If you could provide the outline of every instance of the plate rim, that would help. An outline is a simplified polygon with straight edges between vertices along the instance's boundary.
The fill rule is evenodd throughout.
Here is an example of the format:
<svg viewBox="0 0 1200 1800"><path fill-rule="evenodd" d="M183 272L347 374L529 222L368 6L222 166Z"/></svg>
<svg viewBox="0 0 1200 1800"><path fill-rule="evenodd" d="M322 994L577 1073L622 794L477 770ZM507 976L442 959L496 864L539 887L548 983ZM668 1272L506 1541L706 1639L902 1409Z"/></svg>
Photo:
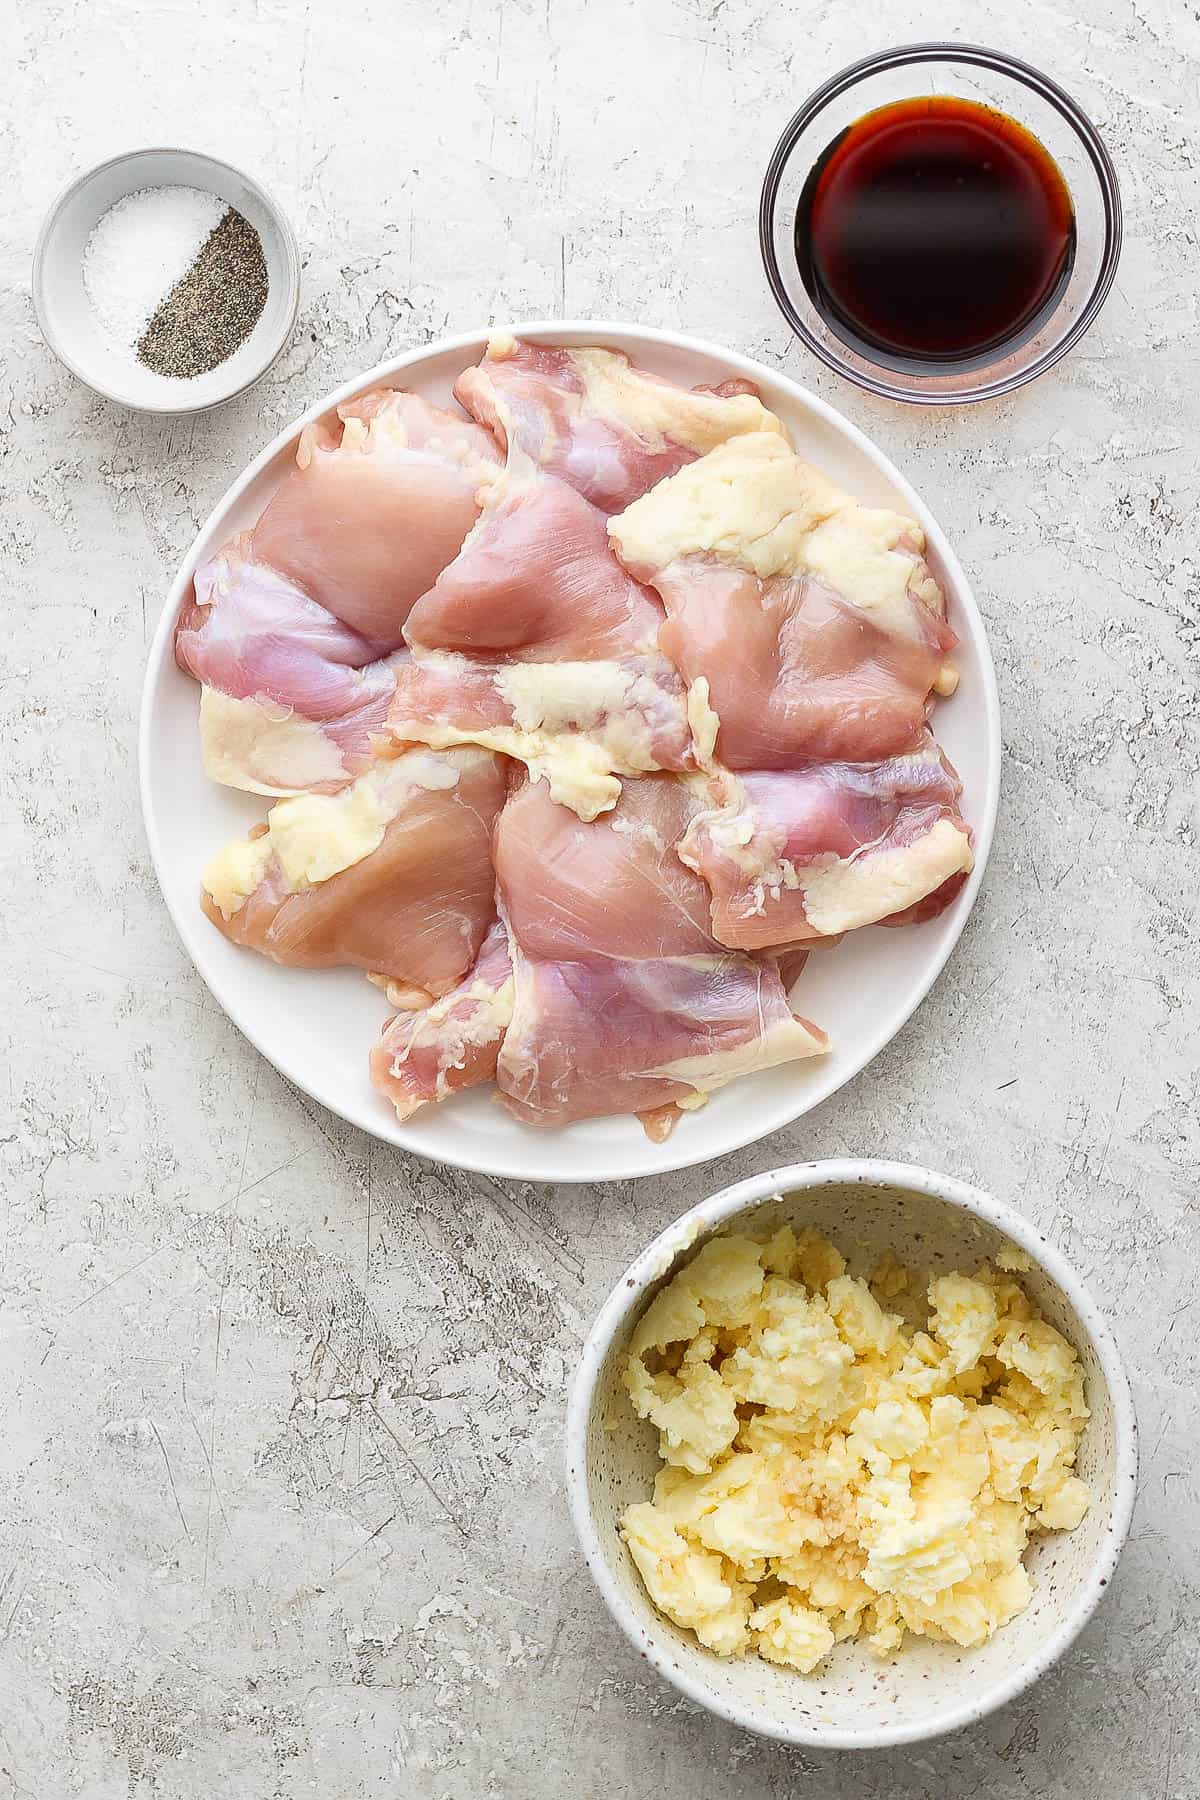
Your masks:
<svg viewBox="0 0 1200 1800"><path fill-rule="evenodd" d="M346 1123L383 1142L432 1162L500 1178L566 1185L644 1179L707 1163L772 1136L823 1104L857 1078L914 1016L949 962L978 898L994 839L1000 794L1002 743L999 692L985 623L966 573L938 520L907 478L869 435L831 404L779 369L698 336L607 319L575 318L497 323L434 339L374 365L316 400L283 427L229 484L201 524L177 566L147 652L138 719L138 783L143 826L160 895L176 933L195 970L231 1022L282 1078ZM975 832L975 863L944 939L901 1018L866 1037L862 1051L834 1087L761 1130L754 1122L736 1128L719 1148L694 1147L679 1133L679 1152L641 1172L609 1165L589 1148L583 1159L565 1149L532 1174L513 1157L500 1164L465 1145L431 1145L400 1121L381 1116L378 1123L329 1102L287 1058L267 1050L237 1000L219 991L198 959L191 940L191 924L172 903L151 793L152 726L158 685L168 659L181 599L215 527L259 476L309 424L372 385L397 385L397 378L421 363L462 351L476 353L481 342L502 333L532 340L570 340L614 345L633 355L646 344L707 359L749 380L783 385L795 402L849 441L891 482L917 515L954 591L956 604L971 622L982 685L982 719L987 770Z"/></svg>

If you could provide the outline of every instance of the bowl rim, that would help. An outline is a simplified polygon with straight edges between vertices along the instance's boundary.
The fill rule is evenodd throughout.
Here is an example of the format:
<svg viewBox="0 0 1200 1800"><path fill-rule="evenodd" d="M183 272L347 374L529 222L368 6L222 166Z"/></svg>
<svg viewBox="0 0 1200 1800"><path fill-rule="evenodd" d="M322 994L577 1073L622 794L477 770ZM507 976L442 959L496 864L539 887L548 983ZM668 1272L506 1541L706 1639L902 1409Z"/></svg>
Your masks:
<svg viewBox="0 0 1200 1800"><path fill-rule="evenodd" d="M153 144L115 153L81 171L61 188L45 213L35 243L32 263L31 294L35 314L43 339L57 360L85 386L111 403L133 411L160 417L197 415L228 403L255 385L275 365L290 340L298 317L301 285L299 248L289 218L268 189L252 174L226 159L181 145ZM276 339L269 341L267 352L255 370L216 397L197 403L184 400L177 404L130 399L84 368L67 348L49 318L45 302L45 261L48 247L62 211L68 201L106 171L137 160L168 155L184 157L231 175L246 185L263 206L279 234L286 269L287 305Z"/></svg>
<svg viewBox="0 0 1200 1800"><path fill-rule="evenodd" d="M760 197L758 229L761 256L772 293L787 322L806 347L832 371L875 396L915 405L937 406L970 404L1004 396L1048 371L1075 346L1094 321L1113 286L1121 252L1123 219L1118 177L1110 153L1088 115L1060 84L1024 59L982 45L932 39L872 53L842 68L812 92L784 127L767 166ZM954 62L995 70L1037 93L1058 111L1077 135L1091 163L1100 188L1105 218L1105 246L1100 269L1090 294L1062 338L1024 368L969 392L956 388L913 392L888 379L883 371L874 376L841 360L809 327L786 291L774 242L774 218L782 176L800 135L834 99L874 75L923 62L938 63Z"/></svg>
<svg viewBox="0 0 1200 1800"><path fill-rule="evenodd" d="M774 1168L731 1185L682 1214L643 1249L616 1282L587 1334L569 1391L565 1434L567 1491L572 1519L587 1566L612 1616L636 1650L664 1677L693 1701L740 1728L792 1744L840 1749L879 1748L929 1740L975 1723L1023 1693L1064 1653L1094 1613L1117 1563L1129 1531L1137 1485L1138 1457L1136 1416L1124 1360L1101 1310L1062 1253L1017 1210L968 1183L921 1166L876 1159L837 1158ZM1063 1291L1097 1357L1113 1405L1115 1469L1107 1534L1068 1612L1043 1645L988 1689L920 1723L855 1730L804 1722L791 1726L761 1719L752 1708L717 1695L686 1672L645 1631L616 1583L592 1513L587 1482L587 1440L600 1367L617 1332L644 1303L647 1286L668 1274L680 1255L716 1227L773 1199L835 1184L898 1187L930 1196L994 1225L1024 1250Z"/></svg>
<svg viewBox="0 0 1200 1800"><path fill-rule="evenodd" d="M146 655L138 730L139 789L145 832L162 898L180 941L209 990L240 1032L285 1078L358 1129L426 1160L503 1178L560 1184L648 1178L703 1163L749 1146L794 1122L857 1078L922 1005L952 957L981 891L996 827L1003 760L999 692L984 617L969 580L942 525L906 475L872 437L830 403L781 370L741 352L689 334L609 319L574 318L504 321L420 343L349 379L311 403L272 438L231 482L206 517L179 562ZM664 1163L630 1169L581 1151L564 1133L539 1135L560 1138L554 1156L542 1155L536 1172L495 1160L458 1140L431 1142L406 1126L360 1116L313 1091L312 1077L299 1059L283 1059L266 1049L251 1013L212 981L193 944L194 919L172 904L155 809L152 777L157 691L172 658L171 645L179 605L209 539L262 472L297 440L304 426L373 385L402 385L405 372L432 358L465 352L474 355L500 329L534 341L612 344L634 356L649 346L693 355L757 382L764 377L786 388L802 408L831 426L885 475L922 523L955 598L979 662L981 695L978 725L987 745L988 777L976 790L975 865L960 899L946 915L946 937L931 958L904 1019L874 1031L843 1078L826 1094L762 1129L748 1108L745 1125L715 1148L685 1141Z"/></svg>

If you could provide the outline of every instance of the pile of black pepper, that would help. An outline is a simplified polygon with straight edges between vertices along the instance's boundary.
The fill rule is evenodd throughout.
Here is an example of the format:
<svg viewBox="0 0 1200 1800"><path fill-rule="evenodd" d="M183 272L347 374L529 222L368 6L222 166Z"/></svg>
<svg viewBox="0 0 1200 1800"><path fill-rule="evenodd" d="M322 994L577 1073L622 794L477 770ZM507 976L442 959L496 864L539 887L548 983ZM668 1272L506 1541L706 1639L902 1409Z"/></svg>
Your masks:
<svg viewBox="0 0 1200 1800"><path fill-rule="evenodd" d="M228 359L247 338L263 312L268 292L268 271L259 234L242 214L231 207L212 231L186 275L176 283L151 318L136 346L140 363L161 376L187 379L206 373Z"/></svg>

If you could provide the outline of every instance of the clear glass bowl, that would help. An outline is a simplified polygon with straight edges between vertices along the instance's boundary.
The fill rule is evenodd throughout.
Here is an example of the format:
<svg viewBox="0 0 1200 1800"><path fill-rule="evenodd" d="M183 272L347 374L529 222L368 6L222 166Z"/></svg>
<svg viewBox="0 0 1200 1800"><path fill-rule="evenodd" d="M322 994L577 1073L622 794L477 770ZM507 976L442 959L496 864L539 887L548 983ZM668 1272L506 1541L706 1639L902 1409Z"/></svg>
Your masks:
<svg viewBox="0 0 1200 1800"><path fill-rule="evenodd" d="M1019 59L985 48L955 43L926 43L900 47L865 58L831 78L796 113L781 136L766 172L760 207L760 243L767 275L778 303L798 337L829 367L875 395L921 404L944 405L995 398L1035 378L1059 360L1087 330L1107 296L1115 276L1122 236L1120 197L1115 169L1103 142L1084 113L1056 83ZM1034 334L1015 346L1003 346L982 366L953 365L908 372L876 364L837 335L814 305L801 279L794 247L797 213L804 184L815 163L846 128L880 106L928 95L969 99L1005 114L1033 133L1056 160L1070 191L1077 219L1074 264L1056 306Z"/></svg>

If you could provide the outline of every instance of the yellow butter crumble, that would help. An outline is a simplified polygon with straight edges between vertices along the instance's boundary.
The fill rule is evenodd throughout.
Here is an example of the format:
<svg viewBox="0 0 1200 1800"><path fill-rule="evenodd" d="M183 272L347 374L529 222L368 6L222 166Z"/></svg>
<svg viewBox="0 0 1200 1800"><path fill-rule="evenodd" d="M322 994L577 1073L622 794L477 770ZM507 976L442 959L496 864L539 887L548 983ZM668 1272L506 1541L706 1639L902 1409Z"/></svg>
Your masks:
<svg viewBox="0 0 1200 1800"><path fill-rule="evenodd" d="M654 1605L720 1655L754 1651L773 1662L809 1673L838 1642L863 1635L880 1655L899 1648L906 1632L976 1647L1023 1608L1032 1591L1021 1557L1032 1532L1074 1529L1088 1508L1088 1491L1072 1470L1087 1412L1081 1368L1072 1346L1037 1313L1021 1287L997 1266L930 1279L926 1324L913 1330L885 1306L911 1289L912 1277L888 1256L869 1281L850 1276L839 1251L818 1235L783 1227L764 1240L736 1234L708 1241L660 1292L634 1328L624 1379L635 1410L658 1428L662 1461L652 1498L627 1507L620 1528Z"/></svg>

